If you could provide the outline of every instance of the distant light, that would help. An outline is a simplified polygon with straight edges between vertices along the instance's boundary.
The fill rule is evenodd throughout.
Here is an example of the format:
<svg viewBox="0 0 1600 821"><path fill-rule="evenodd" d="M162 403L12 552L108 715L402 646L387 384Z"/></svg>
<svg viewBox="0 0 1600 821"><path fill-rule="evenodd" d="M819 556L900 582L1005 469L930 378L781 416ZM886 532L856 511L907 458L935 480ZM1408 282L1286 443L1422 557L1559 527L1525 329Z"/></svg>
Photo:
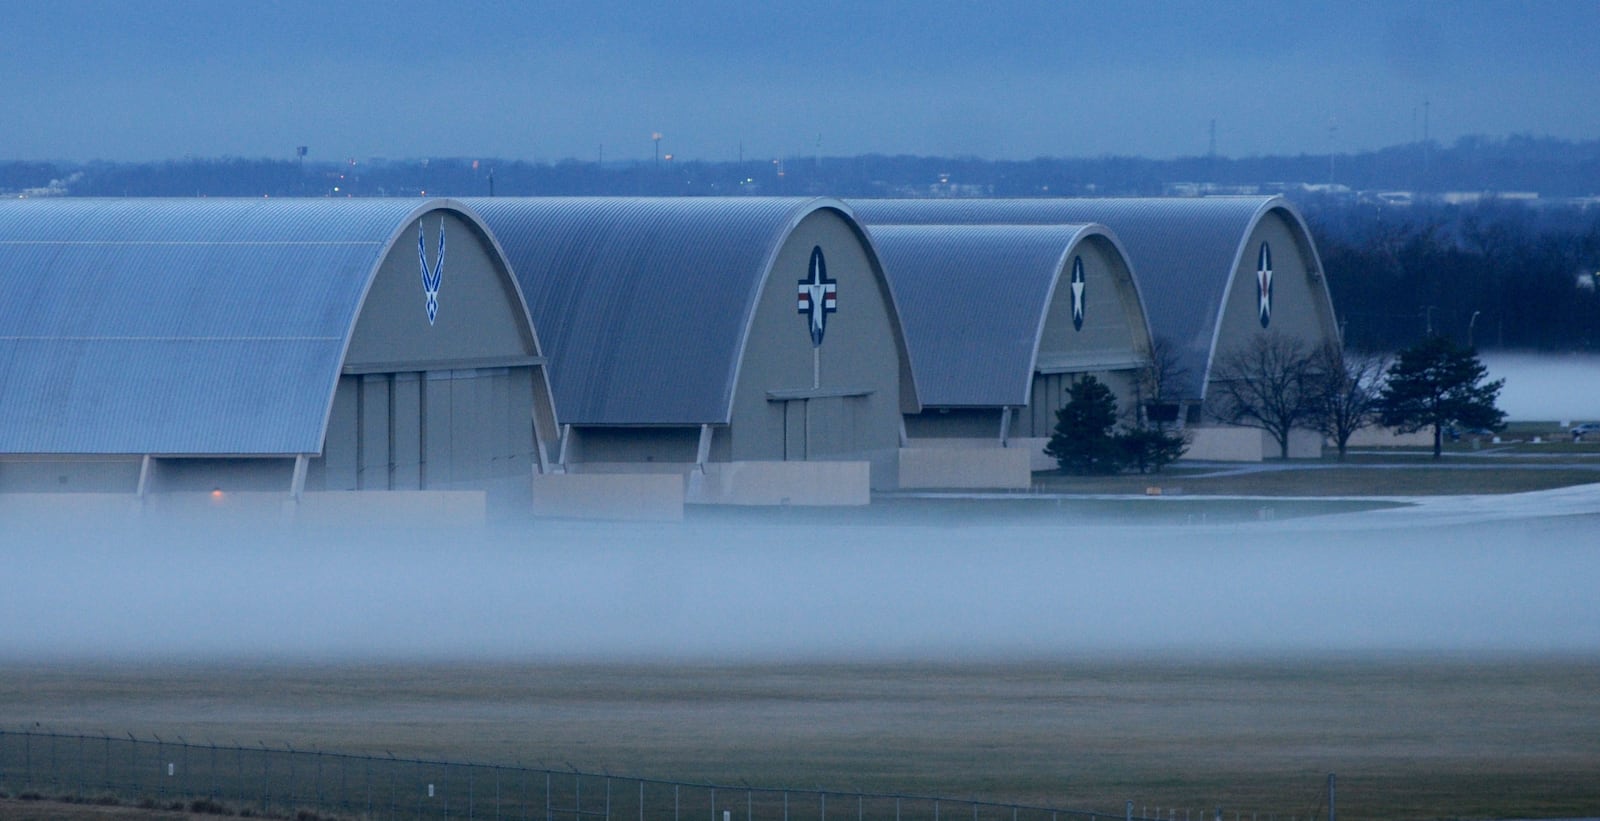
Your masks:
<svg viewBox="0 0 1600 821"><path fill-rule="evenodd" d="M338 191L339 193L340 189L338 186L333 187L333 191L337 193Z"/></svg>
<svg viewBox="0 0 1600 821"><path fill-rule="evenodd" d="M673 154L667 152L663 158L669 162L673 160Z"/></svg>
<svg viewBox="0 0 1600 821"><path fill-rule="evenodd" d="M218 487L211 491L210 495L213 501L221 501L224 497L224 492Z"/></svg>

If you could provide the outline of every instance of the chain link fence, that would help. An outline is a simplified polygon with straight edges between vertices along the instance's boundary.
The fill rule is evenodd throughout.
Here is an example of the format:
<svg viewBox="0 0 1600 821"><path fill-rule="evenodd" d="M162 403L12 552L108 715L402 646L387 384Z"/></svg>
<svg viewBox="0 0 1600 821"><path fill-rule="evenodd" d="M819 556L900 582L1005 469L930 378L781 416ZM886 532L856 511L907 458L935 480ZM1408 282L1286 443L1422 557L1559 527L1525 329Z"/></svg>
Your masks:
<svg viewBox="0 0 1600 821"><path fill-rule="evenodd" d="M225 746L164 739L0 730L0 792L13 797L34 797L94 803L121 803L250 817L314 819L493 819L497 821L798 821L803 819L873 821L1138 821L1131 804L1119 814L927 796L690 783L586 772L346 754L268 746Z"/></svg>
<svg viewBox="0 0 1600 821"><path fill-rule="evenodd" d="M1333 776L1305 815L1209 812L1126 804L1121 814L945 797L678 782L589 772L336 753L280 747L195 744L188 741L0 729L0 797L33 797L89 803L116 803L246 817L320 819L483 819L533 821L687 821L800 821L804 819L850 821L1204 821L1332 821Z"/></svg>

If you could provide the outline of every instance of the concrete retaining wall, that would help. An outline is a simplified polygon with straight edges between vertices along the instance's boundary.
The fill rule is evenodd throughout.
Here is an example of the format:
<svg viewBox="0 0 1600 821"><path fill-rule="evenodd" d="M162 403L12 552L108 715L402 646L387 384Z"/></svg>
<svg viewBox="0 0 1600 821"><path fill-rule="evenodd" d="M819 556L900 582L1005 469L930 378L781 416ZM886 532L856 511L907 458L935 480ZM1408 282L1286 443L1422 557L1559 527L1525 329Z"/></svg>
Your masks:
<svg viewBox="0 0 1600 821"><path fill-rule="evenodd" d="M1200 426L1187 428L1191 441L1183 460L1256 462L1279 457L1280 450L1275 438L1266 432L1256 428L1224 426ZM1289 459L1321 459L1323 438L1319 432L1297 429L1291 432L1289 444Z"/></svg>
<svg viewBox="0 0 1600 821"><path fill-rule="evenodd" d="M688 478L687 501L692 504L734 505L860 506L870 504L872 483L871 463L866 461L743 461L707 464L705 474L691 473Z"/></svg>
<svg viewBox="0 0 1600 821"><path fill-rule="evenodd" d="M1369 427L1355 432L1347 443L1349 448L1377 447L1432 447L1432 427L1408 434L1400 434L1391 427Z"/></svg>
<svg viewBox="0 0 1600 821"><path fill-rule="evenodd" d="M685 499L685 478L680 471L651 473L575 473L535 475L533 479L532 506L535 515L549 517L650 521L675 521L683 519Z"/></svg>
<svg viewBox="0 0 1600 821"><path fill-rule="evenodd" d="M298 503L283 492L244 491L224 493L152 493L141 499L134 494L76 493L34 493L0 494L0 516L30 517L39 520L68 516L75 522L169 522L236 527L294 525L316 527L482 527L486 518L486 494L482 491L341 491L304 493Z"/></svg>
<svg viewBox="0 0 1600 821"><path fill-rule="evenodd" d="M1029 449L1022 447L990 447L963 448L938 447L930 448L916 446L899 449L898 486L904 489L932 488L955 489L1029 489L1032 481L1032 457Z"/></svg>

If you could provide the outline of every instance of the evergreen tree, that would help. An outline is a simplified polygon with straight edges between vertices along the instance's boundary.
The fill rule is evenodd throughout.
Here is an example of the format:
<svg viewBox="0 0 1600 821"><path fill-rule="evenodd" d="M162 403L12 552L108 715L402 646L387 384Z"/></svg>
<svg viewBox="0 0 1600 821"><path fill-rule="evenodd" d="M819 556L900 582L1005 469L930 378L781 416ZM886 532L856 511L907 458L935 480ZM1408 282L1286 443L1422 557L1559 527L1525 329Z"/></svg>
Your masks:
<svg viewBox="0 0 1600 821"><path fill-rule="evenodd" d="M1092 376L1087 376L1071 386L1069 402L1056 412L1057 424L1044 452L1057 460L1062 472L1078 474L1106 474L1118 472L1122 468L1124 451L1112 430L1117 420L1116 400L1110 389Z"/></svg>
<svg viewBox="0 0 1600 821"><path fill-rule="evenodd" d="M1137 427L1117 436L1116 440L1122 451L1125 464L1135 467L1141 474L1152 471L1159 473L1164 466L1180 458L1187 449L1189 442L1184 434L1157 426Z"/></svg>
<svg viewBox="0 0 1600 821"><path fill-rule="evenodd" d="M1390 369L1380 401L1382 421L1404 433L1415 432L1427 427L1433 428L1433 458L1441 457L1443 429L1452 425L1474 428L1498 429L1503 426L1505 414L1495 404L1504 380L1484 381L1488 373L1473 349L1459 347L1446 338L1435 335L1399 353L1397 360Z"/></svg>

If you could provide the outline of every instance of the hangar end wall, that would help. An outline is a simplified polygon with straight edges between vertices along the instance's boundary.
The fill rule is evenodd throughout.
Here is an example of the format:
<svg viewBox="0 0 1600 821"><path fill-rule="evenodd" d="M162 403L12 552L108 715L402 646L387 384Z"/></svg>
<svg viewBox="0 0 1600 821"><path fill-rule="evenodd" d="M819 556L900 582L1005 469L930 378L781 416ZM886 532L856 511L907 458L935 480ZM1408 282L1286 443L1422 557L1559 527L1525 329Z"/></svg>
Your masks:
<svg viewBox="0 0 1600 821"><path fill-rule="evenodd" d="M714 456L734 461L784 461L866 459L874 452L896 449L899 444L902 382L909 383L887 287L860 234L841 212L821 208L804 217L778 250L751 319L735 389L727 450L714 449ZM827 279L832 280L836 309L824 313L821 344L814 347L809 315L797 311L797 288L809 278L814 249L820 249Z"/></svg>
<svg viewBox="0 0 1600 821"><path fill-rule="evenodd" d="M310 462L306 485L310 490L411 490L471 487L488 480L529 476L541 466L539 432L554 436L555 422L545 385L543 365L516 285L484 232L457 211L441 209L427 212L406 226L378 268L352 335L330 412L323 454ZM437 277L430 311L424 266Z"/></svg>

